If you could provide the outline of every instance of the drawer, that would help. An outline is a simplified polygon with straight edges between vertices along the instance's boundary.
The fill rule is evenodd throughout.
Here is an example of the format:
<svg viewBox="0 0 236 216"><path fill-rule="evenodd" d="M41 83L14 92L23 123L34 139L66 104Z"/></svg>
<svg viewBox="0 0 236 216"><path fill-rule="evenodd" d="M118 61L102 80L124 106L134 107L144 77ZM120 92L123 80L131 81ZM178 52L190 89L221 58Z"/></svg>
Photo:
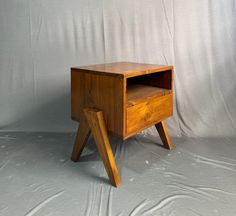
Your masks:
<svg viewBox="0 0 236 216"><path fill-rule="evenodd" d="M132 135L141 131L159 122L172 115L173 113L173 93L159 97L153 97L145 101L135 104L132 106L127 107L126 128L126 137L132 136Z"/></svg>

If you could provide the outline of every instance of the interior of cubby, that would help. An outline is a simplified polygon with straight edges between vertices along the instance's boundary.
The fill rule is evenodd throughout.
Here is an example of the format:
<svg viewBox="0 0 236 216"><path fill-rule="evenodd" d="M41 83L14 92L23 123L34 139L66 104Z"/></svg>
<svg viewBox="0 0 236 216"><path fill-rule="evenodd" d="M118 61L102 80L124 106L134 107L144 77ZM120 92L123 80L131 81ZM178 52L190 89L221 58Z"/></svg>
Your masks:
<svg viewBox="0 0 236 216"><path fill-rule="evenodd" d="M172 71L170 70L166 70L168 71L159 72L133 77L127 78L126 89L126 103L127 107L132 106L143 101L145 101L149 99L149 98L161 96L172 93L171 92L172 86Z"/></svg>

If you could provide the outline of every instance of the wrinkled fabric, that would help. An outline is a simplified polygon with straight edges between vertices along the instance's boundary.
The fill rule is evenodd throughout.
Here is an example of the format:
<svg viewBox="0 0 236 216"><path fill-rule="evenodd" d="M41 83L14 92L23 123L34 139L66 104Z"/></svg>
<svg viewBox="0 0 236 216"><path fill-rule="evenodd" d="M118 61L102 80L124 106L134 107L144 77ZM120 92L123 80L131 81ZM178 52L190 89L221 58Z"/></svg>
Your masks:
<svg viewBox="0 0 236 216"><path fill-rule="evenodd" d="M236 159L235 155L236 147L236 138L171 138L175 148L171 151L164 149L158 136L146 135L142 133L123 142L119 139L111 138L111 145L121 177L121 188L111 186L97 150L94 140L90 138L83 152L79 162L75 163L70 160L70 154L75 137L75 133L0 133L0 215L7 216L63 216L67 215L74 216L183 216L194 216L198 215L209 216L236 216Z"/></svg>
<svg viewBox="0 0 236 216"><path fill-rule="evenodd" d="M170 134L176 135L197 136L234 136L236 131L236 43L236 5L235 0L224 1L220 0L188 0L150 0L146 1L136 0L85 0L50 1L42 0L37 1L27 0L18 1L10 0L0 0L0 130L5 131L75 131L75 124L70 119L70 68L74 66L119 61L132 61L136 62L175 65L175 107L174 116L167 121ZM153 128L148 131L153 134Z"/></svg>

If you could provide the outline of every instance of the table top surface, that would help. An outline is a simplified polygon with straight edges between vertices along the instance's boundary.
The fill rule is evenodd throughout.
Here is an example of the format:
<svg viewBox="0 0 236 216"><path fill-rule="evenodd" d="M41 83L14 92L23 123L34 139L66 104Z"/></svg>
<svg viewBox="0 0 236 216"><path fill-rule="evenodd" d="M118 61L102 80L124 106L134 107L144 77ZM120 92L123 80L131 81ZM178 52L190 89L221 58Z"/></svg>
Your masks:
<svg viewBox="0 0 236 216"><path fill-rule="evenodd" d="M73 67L72 70L78 70L81 72L90 73L101 74L109 76L115 76L129 78L127 77L132 77L146 74L168 70L172 70L174 66L170 66L155 64L146 64L142 63L126 62L115 62L113 63L109 63L93 65L92 65Z"/></svg>

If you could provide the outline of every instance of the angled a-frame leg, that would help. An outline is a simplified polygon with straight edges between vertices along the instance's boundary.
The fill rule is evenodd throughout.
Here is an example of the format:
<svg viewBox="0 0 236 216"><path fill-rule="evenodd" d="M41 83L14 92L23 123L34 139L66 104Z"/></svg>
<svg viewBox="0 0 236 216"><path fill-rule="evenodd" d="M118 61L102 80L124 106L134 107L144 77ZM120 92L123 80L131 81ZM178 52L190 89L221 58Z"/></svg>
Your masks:
<svg viewBox="0 0 236 216"><path fill-rule="evenodd" d="M71 158L71 160L75 162L79 160L81 154L85 146L91 132L90 128L84 115L82 115L78 129L74 146L73 147Z"/></svg>
<svg viewBox="0 0 236 216"><path fill-rule="evenodd" d="M100 154L102 160L111 183L113 186L118 187L120 184L120 179L118 171L109 141L109 140L105 124L104 116L102 111L95 109L91 109L87 108L89 109L84 109L84 114L81 118L79 127L77 132L76 139L73 149L71 157L72 162L73 161L78 161L83 150L85 146L91 132L91 130L93 135Z"/></svg>
<svg viewBox="0 0 236 216"><path fill-rule="evenodd" d="M162 122L157 123L155 126L163 143L163 144L165 147L166 148L170 150L173 148L173 145L171 144L169 136L167 131L166 126L164 121L160 121Z"/></svg>
<svg viewBox="0 0 236 216"><path fill-rule="evenodd" d="M84 112L88 123L90 127L96 143L99 152L109 178L112 185L116 187L117 187L121 184L120 179L118 171L112 151L109 140L107 131L103 114L104 113L100 110L90 108L84 109Z"/></svg>

